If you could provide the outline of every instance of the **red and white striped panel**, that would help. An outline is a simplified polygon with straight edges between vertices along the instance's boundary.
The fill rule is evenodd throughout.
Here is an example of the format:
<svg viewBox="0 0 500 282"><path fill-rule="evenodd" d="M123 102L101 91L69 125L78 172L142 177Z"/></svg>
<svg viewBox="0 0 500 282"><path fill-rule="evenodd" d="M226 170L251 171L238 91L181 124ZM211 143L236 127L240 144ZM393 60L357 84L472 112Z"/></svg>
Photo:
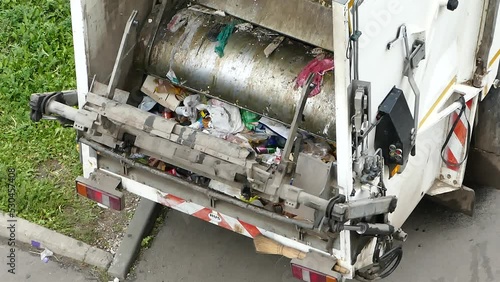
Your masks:
<svg viewBox="0 0 500 282"><path fill-rule="evenodd" d="M235 218L223 214L216 211L188 201L170 194L162 193L158 195L158 202L161 204L184 213L194 216L198 218L240 234L253 238L266 231L255 226Z"/></svg>
<svg viewBox="0 0 500 282"><path fill-rule="evenodd" d="M457 164L463 159L467 145L470 140L467 140L467 118L471 124L471 110L473 103L474 98L466 102L466 109L461 118L458 122L450 139L447 147L445 150L445 158L449 164ZM458 116L460 110L456 110L450 117L449 129L451 129ZM455 171L458 171L462 168L459 166L447 165L448 168Z"/></svg>

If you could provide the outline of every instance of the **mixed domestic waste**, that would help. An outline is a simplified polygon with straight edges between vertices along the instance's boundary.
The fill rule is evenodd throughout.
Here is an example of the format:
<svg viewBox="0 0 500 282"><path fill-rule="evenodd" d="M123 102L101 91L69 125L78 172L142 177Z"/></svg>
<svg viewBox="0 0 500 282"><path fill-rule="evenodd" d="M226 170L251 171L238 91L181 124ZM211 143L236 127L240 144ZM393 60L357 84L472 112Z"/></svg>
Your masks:
<svg viewBox="0 0 500 282"><path fill-rule="evenodd" d="M214 98L213 93L190 92L176 76L174 70L168 69L165 78L160 78L148 75L144 81L140 91L144 94L142 101L138 107L142 110L150 112L168 119L173 119L180 124L239 145L252 153L261 164L271 167L276 167L281 161L282 151L286 144L290 129L284 124L280 122ZM214 56L224 57L224 47L234 32L250 32L274 36L274 40L262 51L266 57L272 56L273 51L283 42L284 36L277 34L269 34L263 29L238 20L233 20L225 25L214 26L206 36L208 40L214 42ZM303 88L309 75L313 74L314 87L309 97L320 95L323 75L334 68L333 58L317 47L311 51L315 56L296 77L295 84L295 89ZM326 163L335 162L335 143L304 132L299 132L299 142L295 142L295 146L299 145L301 149L293 151L312 155ZM149 166L154 167L172 175L183 178L194 183L208 187L211 180L154 158L134 153L131 157L142 161ZM204 13L222 17L227 17L224 13L196 6L192 6L175 14L166 27L171 33L185 26L186 30L194 22L193 13ZM252 195L245 195L245 200L250 201Z"/></svg>

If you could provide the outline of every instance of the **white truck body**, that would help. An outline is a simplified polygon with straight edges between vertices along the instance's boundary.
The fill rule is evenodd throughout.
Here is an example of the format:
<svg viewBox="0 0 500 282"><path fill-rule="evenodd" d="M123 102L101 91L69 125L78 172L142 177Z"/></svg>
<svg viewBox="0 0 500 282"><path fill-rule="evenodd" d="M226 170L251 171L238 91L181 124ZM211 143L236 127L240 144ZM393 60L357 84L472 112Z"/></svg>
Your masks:
<svg viewBox="0 0 500 282"><path fill-rule="evenodd" d="M355 165L357 148L353 144L353 97L349 89L353 82L353 70L356 65L345 55L353 52L351 36L355 27L354 12L360 21L356 29L362 32L358 42L358 63L359 79L370 83L369 121L377 121L379 108L393 86L403 91L413 116L416 99L405 69L405 39L400 29L404 24L410 46L419 41L425 43L424 55L412 72L420 93L416 134L416 155L408 157L408 163L397 167L402 173L389 177L392 173L386 165L381 175L388 195L397 197L397 207L388 214L387 222L398 231L424 195L438 195L462 189L466 162L456 169L446 165L441 159L441 149L450 131L454 115L463 105L456 100L461 95L468 104L465 113L471 125L475 124L477 107L495 82L499 66L500 44L500 21L488 22L493 7L498 8L498 1L460 1L455 11L446 8L453 1L433 0L392 0L342 1L332 1L331 8L322 7L331 11L332 17L324 19L327 30L314 30L314 26L308 27L318 36L330 32L325 38L333 38L333 42L312 44L333 52L335 66L334 71L336 166L336 187L347 203L373 198L373 187L359 182ZM113 167L114 163L86 144L80 144L83 175L87 178L98 169L121 179L122 188L132 193L252 238L261 235L312 256L319 254L323 259L312 264L306 260L303 264L314 271L325 273L339 280L357 278L357 271L372 264L378 237L371 237L361 245L353 240L354 231L338 230L339 238L331 245L326 245L312 235L300 235L293 224L279 223L253 211L213 201L202 193L185 189L182 184L169 181L163 182L156 174L145 178L144 173L132 170L121 172ZM71 5L79 111L84 110L94 82L109 83L126 24L133 10L139 11L137 18L139 25L155 22L150 16L152 1L136 0L113 1L103 0L72 0ZM255 0L253 6L246 7L248 13L238 15L234 5L220 1L199 1L212 8L221 10L236 17L271 29L265 20L255 20L264 7L275 1ZM485 40L485 33L493 38L488 50L484 75L476 75L480 46ZM461 136L453 135L447 146L460 159L464 158L471 138L464 144L459 143ZM366 155L376 154L375 129L366 138ZM122 74L133 68L131 64L124 64ZM287 15L274 15L288 21ZM285 29L276 32L289 35ZM301 94L294 93L297 102ZM121 83L118 88L128 91Z"/></svg>

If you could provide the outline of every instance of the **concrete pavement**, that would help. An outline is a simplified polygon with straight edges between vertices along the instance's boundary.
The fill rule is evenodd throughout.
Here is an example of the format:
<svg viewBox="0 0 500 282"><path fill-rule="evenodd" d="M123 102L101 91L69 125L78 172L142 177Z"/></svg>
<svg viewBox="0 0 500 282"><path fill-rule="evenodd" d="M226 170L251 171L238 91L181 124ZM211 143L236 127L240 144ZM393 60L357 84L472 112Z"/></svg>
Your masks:
<svg viewBox="0 0 500 282"><path fill-rule="evenodd" d="M428 201L422 202L405 224L404 229L409 234L409 238L405 244L403 261L394 274L382 282L487 282L500 281L500 191L491 189L477 189L476 214L472 217L453 212ZM288 259L276 256L262 255L255 254L252 241L245 237L172 210L150 249L144 251L132 276L128 281L157 281L161 282L196 281L212 282L227 281L243 281L248 282L275 281L288 282L299 281L292 278Z"/></svg>
<svg viewBox="0 0 500 282"><path fill-rule="evenodd" d="M7 256L10 248L2 241L0 244L0 281L5 282L20 282L24 281L41 282L76 282L99 281L99 279L95 273L90 273L88 269L83 269L73 264L65 264L59 263L53 258L47 263L42 262L39 255L33 254L27 251L23 248L17 248L15 252L16 259L15 274L8 273L9 266L7 266Z"/></svg>

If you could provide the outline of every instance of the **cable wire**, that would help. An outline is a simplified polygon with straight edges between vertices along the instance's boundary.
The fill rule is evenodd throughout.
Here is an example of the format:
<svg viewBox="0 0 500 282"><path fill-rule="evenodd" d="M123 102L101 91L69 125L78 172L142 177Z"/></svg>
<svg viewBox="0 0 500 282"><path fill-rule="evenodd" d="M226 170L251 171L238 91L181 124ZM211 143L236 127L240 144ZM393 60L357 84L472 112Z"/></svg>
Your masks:
<svg viewBox="0 0 500 282"><path fill-rule="evenodd" d="M461 104L460 111L451 128L441 149L441 158L446 165L450 167L460 167L467 159L469 153L471 133L471 128L469 120L467 116L465 115L467 126L467 137L466 142L467 142L465 155L462 160L456 163L447 160L444 155L445 150L448 145L451 138L461 118L464 114L467 107L465 100L462 95L458 100Z"/></svg>

